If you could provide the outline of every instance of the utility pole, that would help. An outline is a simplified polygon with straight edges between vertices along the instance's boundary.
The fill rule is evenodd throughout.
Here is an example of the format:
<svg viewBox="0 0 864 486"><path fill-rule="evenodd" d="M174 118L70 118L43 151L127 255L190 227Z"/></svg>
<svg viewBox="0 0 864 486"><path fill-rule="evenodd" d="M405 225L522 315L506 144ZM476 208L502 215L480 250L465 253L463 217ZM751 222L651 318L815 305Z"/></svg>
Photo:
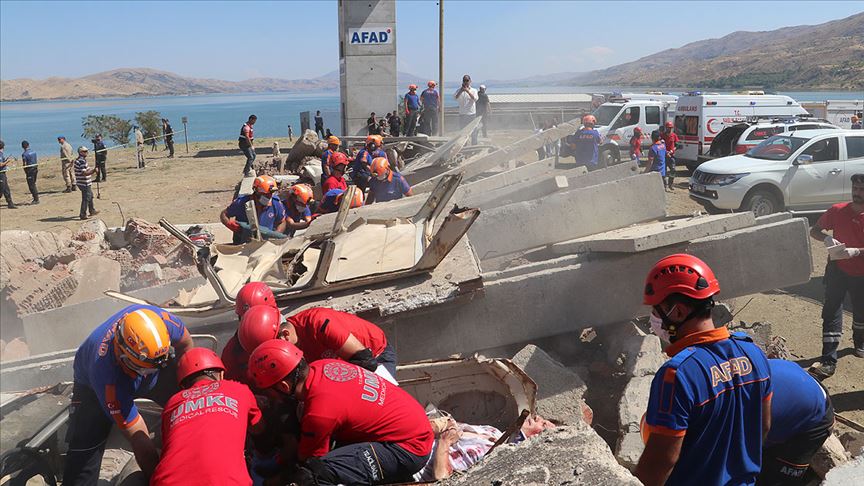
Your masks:
<svg viewBox="0 0 864 486"><path fill-rule="evenodd" d="M441 97L439 116L439 136L443 136L445 132L444 121L444 102L445 96L444 73L444 0L439 0L439 90Z"/></svg>

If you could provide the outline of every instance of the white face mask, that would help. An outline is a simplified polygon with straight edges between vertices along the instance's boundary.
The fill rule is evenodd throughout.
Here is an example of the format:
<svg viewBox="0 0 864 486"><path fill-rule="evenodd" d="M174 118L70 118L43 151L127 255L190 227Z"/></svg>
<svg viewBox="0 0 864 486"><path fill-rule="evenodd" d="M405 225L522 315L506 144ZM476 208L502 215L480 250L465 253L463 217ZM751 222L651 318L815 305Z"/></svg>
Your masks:
<svg viewBox="0 0 864 486"><path fill-rule="evenodd" d="M649 319L649 324L651 329L654 334L658 336L661 340L667 343L671 343L669 332L662 328L663 320L652 312Z"/></svg>
<svg viewBox="0 0 864 486"><path fill-rule="evenodd" d="M265 206L269 206L271 203L271 197L266 196L262 195L263 196L259 196L258 201L260 205Z"/></svg>
<svg viewBox="0 0 864 486"><path fill-rule="evenodd" d="M384 173L380 175L376 175L376 179L379 181L384 181L386 178L386 173Z"/></svg>

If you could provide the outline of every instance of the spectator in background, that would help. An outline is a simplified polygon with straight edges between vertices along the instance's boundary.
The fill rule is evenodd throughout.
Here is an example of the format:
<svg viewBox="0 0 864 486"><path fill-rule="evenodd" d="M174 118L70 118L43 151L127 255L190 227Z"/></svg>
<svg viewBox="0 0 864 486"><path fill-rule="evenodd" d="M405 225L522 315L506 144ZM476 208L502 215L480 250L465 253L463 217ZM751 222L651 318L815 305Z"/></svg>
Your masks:
<svg viewBox="0 0 864 486"><path fill-rule="evenodd" d="M408 87L408 92L404 97L404 110L406 118L406 123L405 136L412 136L416 135L417 128L417 124L421 107L419 95L416 93L417 85L411 83Z"/></svg>
<svg viewBox="0 0 864 486"><path fill-rule="evenodd" d="M106 181L106 171L107 151L101 134L97 134L93 141L96 171L96 180L104 182Z"/></svg>
<svg viewBox="0 0 864 486"><path fill-rule="evenodd" d="M74 179L74 166L73 166L75 159L72 146L67 142L65 136L60 135L57 139L60 146L61 172L66 185L65 194L75 190Z"/></svg>
<svg viewBox="0 0 864 486"><path fill-rule="evenodd" d="M391 116L388 122L391 128L391 135L396 137L400 136L401 130L401 118L398 113L399 112L394 111Z"/></svg>
<svg viewBox="0 0 864 486"><path fill-rule="evenodd" d="M252 114L241 128L240 135L238 139L238 145L243 154L246 156L246 162L243 171L244 177L250 177L254 176L253 169L253 164L256 157L254 146L254 131L253 127L257 120L257 116Z"/></svg>
<svg viewBox="0 0 864 486"><path fill-rule="evenodd" d="M86 220L88 210L91 217L100 213L95 208L93 202L93 196L91 184L91 177L96 171L95 167L91 168L88 164L86 158L88 154L88 149L82 145L78 150L78 157L74 164L76 183L81 193L82 198L79 216L81 220Z"/></svg>
<svg viewBox="0 0 864 486"><path fill-rule="evenodd" d="M288 134L289 142L293 141L293 129L291 125L289 123L288 128Z"/></svg>
<svg viewBox="0 0 864 486"><path fill-rule="evenodd" d="M436 89L436 82L432 80L427 82L427 89L420 94L422 106L421 116L423 120L420 131L431 136L438 136L438 132L439 112L441 104L440 94Z"/></svg>
<svg viewBox="0 0 864 486"><path fill-rule="evenodd" d="M169 158L173 158L174 156L173 128L172 128L168 119L162 119L163 127L164 138L166 146L169 151Z"/></svg>
<svg viewBox="0 0 864 486"><path fill-rule="evenodd" d="M144 150L144 139L143 134L138 126L133 126L136 143L137 163L139 169L146 167L143 154Z"/></svg>
<svg viewBox="0 0 864 486"><path fill-rule="evenodd" d="M314 119L315 127L315 131L318 136L322 139L326 137L324 126L324 121L322 116L320 110L317 110Z"/></svg>
<svg viewBox="0 0 864 486"><path fill-rule="evenodd" d="M6 157L3 152L5 145L3 141L0 141L0 192L6 200L8 209L17 209L17 207L12 200L11 193L7 178L7 174L8 166L14 158L10 157Z"/></svg>
<svg viewBox="0 0 864 486"><path fill-rule="evenodd" d="M851 129L862 129L862 121L860 117L854 114L851 118Z"/></svg>
<svg viewBox="0 0 864 486"><path fill-rule="evenodd" d="M459 111L460 129L465 127L473 121L476 116L476 103L478 99L478 94L477 90L471 87L471 80L470 75L464 75L462 84L453 96L457 100L459 107ZM472 144L477 145L476 130L472 135Z"/></svg>
<svg viewBox="0 0 864 486"><path fill-rule="evenodd" d="M486 92L486 86L481 84L479 89L477 102L476 103L476 110L477 116L482 118L481 125L484 138L488 138L487 130L489 118L491 111L491 106L489 98ZM548 126L543 129L548 129Z"/></svg>
<svg viewBox="0 0 864 486"><path fill-rule="evenodd" d="M38 167L37 154L29 148L30 146L29 142L25 140L21 144L23 150L22 157L22 165L23 165L28 187L33 198L31 205L39 205L39 194L37 189L36 182L38 171Z"/></svg>
<svg viewBox="0 0 864 486"><path fill-rule="evenodd" d="M375 112L372 112L367 120L367 129L368 135L377 135L378 126Z"/></svg>

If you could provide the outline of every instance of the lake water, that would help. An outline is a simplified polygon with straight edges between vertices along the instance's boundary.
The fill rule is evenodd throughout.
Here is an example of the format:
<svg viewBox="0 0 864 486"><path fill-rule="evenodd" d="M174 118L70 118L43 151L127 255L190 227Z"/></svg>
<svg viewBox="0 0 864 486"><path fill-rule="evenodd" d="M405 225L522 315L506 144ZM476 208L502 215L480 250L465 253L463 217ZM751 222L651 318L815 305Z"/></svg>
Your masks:
<svg viewBox="0 0 864 486"><path fill-rule="evenodd" d="M299 112L321 110L326 126L336 133L340 132L339 91L302 93L269 93L119 98L88 100L15 102L0 102L0 138L6 142L6 154L20 155L20 141L27 139L39 155L55 157L59 151L56 137L63 134L73 146L91 145L89 141L81 138L81 121L85 116L106 114L132 119L136 112L155 110L170 120L175 131L182 130L181 116L188 117L189 141L236 140L242 125L251 113L259 117L254 131L257 137L287 137L287 125L292 125L295 135L299 133ZM613 87L570 87L490 88L490 92L582 93L616 91ZM800 101L821 101L829 99L861 99L864 95L858 92L780 92ZM183 138L175 135L175 142L181 151ZM445 96L445 106L453 105L452 96ZM645 89L626 88L622 91L640 92ZM445 93L454 92L456 87L447 85ZM671 90L674 95L682 90Z"/></svg>

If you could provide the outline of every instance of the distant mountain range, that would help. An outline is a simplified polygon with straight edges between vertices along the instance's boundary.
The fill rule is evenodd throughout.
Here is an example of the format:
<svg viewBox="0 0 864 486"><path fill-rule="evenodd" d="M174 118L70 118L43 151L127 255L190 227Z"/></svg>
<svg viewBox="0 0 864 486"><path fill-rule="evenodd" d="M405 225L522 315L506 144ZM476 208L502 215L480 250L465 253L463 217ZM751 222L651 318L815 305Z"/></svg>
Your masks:
<svg viewBox="0 0 864 486"><path fill-rule="evenodd" d="M864 12L850 17L813 26L788 27L766 32L736 32L720 38L694 42L679 48L666 50L637 60L605 69L584 73L567 72L533 76L516 80L487 80L485 84L498 87L515 86L579 85L586 86L648 86L666 88L686 87L720 89L758 88L769 89L801 89L864 90ZM337 70L312 79L253 78L239 82L185 77L173 73L145 68L123 68L78 78L18 79L0 81L0 101L202 94L248 92L293 92L339 89L339 74ZM409 73L397 72L399 90L415 82L423 89L426 79Z"/></svg>
<svg viewBox="0 0 864 486"><path fill-rule="evenodd" d="M721 38L694 42L679 48L666 50L631 62L577 76L559 83L568 85L686 87L721 89L737 89L742 88L864 90L864 12L846 18L817 25L789 27L763 32L735 32ZM777 3L775 8L782 8L783 3Z"/></svg>

